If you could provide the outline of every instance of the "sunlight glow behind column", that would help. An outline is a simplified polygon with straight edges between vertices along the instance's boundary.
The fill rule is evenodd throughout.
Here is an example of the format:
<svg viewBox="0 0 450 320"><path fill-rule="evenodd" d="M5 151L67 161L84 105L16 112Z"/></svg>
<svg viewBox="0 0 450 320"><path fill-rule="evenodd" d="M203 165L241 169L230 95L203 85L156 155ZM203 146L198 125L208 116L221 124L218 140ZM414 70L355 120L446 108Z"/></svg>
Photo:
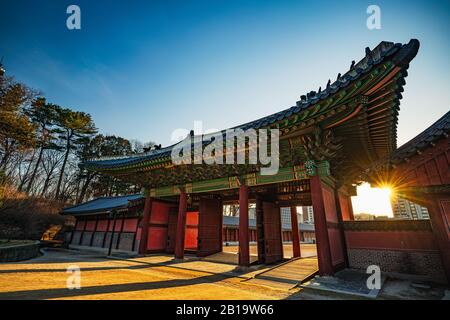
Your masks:
<svg viewBox="0 0 450 320"><path fill-rule="evenodd" d="M379 216L384 216L393 217L393 214L390 199L392 190L388 187L384 188L371 188L369 183L363 183L362 185L357 187L357 196L352 197L352 202L354 214L358 214L365 213L374 215Z"/></svg>

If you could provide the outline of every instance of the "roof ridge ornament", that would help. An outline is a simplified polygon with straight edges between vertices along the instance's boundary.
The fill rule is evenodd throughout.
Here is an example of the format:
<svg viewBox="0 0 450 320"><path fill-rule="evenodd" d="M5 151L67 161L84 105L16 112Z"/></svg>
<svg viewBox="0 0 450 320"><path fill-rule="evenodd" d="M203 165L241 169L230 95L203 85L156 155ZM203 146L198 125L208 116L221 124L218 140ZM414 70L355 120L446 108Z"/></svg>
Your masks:
<svg viewBox="0 0 450 320"><path fill-rule="evenodd" d="M369 47L366 47L365 51L367 60L367 62L369 65L373 63L373 59L372 52Z"/></svg>
<svg viewBox="0 0 450 320"><path fill-rule="evenodd" d="M316 92L314 91L309 91L311 92L307 93L307 98L308 100L316 96Z"/></svg>

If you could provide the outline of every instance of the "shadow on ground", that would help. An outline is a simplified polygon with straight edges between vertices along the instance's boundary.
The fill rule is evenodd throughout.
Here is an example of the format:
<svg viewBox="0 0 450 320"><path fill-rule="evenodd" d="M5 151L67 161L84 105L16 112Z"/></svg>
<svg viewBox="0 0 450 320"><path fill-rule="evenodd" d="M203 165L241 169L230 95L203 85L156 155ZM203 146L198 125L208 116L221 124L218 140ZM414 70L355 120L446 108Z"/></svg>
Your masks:
<svg viewBox="0 0 450 320"><path fill-rule="evenodd" d="M150 282L118 284L82 287L82 289L75 289L69 290L66 288L61 288L38 290L28 290L12 292L6 292L0 293L0 300L35 299L52 299L59 298L76 297L90 295L117 293L131 292L169 288L186 286L199 284L212 283L223 280L227 276L217 275L210 275L192 279L174 280L170 280Z"/></svg>

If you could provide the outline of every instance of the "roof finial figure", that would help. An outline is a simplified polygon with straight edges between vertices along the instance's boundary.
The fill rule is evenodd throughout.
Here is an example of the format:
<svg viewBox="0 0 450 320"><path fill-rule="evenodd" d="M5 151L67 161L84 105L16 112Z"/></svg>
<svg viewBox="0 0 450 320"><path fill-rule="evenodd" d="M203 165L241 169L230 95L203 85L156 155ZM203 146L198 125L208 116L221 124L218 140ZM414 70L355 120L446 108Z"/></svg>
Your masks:
<svg viewBox="0 0 450 320"><path fill-rule="evenodd" d="M352 60L351 67L350 65L350 70L354 70L355 64L355 60Z"/></svg>
<svg viewBox="0 0 450 320"><path fill-rule="evenodd" d="M368 60L368 62L370 65L373 61L372 53L369 47L366 47L366 56Z"/></svg>
<svg viewBox="0 0 450 320"><path fill-rule="evenodd" d="M327 83L326 87L328 90L331 84L331 79L329 79Z"/></svg>

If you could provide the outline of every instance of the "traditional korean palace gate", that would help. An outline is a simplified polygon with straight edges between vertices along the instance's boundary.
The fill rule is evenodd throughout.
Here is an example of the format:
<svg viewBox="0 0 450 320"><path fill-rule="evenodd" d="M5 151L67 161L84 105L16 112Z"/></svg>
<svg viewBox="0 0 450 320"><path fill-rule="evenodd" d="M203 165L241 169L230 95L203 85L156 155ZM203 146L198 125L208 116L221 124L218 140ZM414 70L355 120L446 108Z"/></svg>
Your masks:
<svg viewBox="0 0 450 320"><path fill-rule="evenodd" d="M173 204L177 211L168 216L167 237L161 236L174 251L175 258L183 258L185 250L185 234L191 232L186 226L190 224L188 212L198 212L198 231L197 254L203 256L222 251L222 204L239 203L239 265L246 266L250 265L249 253L248 212L249 202L256 202L258 257L259 263L271 263L282 259L280 207L313 206L320 275L330 275L347 264L347 259L342 221L352 219L350 195L354 195L354 183L358 183L361 172L375 161L387 157L396 147L396 127L401 95L410 62L418 52L419 44L418 40L412 40L407 44L381 43L372 50L366 48L365 57L360 61L351 63L350 70L333 81L329 81L325 87L302 96L295 106L258 120L236 127L243 130L278 129L280 133L279 152L280 170L274 175L262 175L260 164L194 164L174 165L171 158L172 146L155 149L143 154L111 159L96 159L84 163L86 169L117 177L122 180L145 186L146 196L140 239L140 253L146 253L149 234L157 232L151 228L152 215L159 215L152 203L160 201ZM240 145L236 145L236 149L244 150L248 153L255 147L245 142ZM218 154L223 156L236 151L225 148ZM298 234L298 230L293 230L293 234ZM293 253L300 249L296 246Z"/></svg>

